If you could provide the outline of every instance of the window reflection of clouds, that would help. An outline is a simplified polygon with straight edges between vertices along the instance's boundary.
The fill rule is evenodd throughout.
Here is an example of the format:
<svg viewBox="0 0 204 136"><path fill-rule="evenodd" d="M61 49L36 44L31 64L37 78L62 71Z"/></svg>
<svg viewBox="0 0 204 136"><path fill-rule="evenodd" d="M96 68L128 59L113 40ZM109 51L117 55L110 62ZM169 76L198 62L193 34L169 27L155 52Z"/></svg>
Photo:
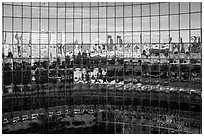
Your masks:
<svg viewBox="0 0 204 136"><path fill-rule="evenodd" d="M124 16L127 17L132 17L132 6L124 6Z"/></svg>
<svg viewBox="0 0 204 136"><path fill-rule="evenodd" d="M168 18L170 17L166 16L161 16L160 19L160 29L163 30L168 30L169 28L169 22Z"/></svg>
<svg viewBox="0 0 204 136"><path fill-rule="evenodd" d="M19 25L14 25L14 29L12 30L17 31L22 31L22 19L20 18L15 18L13 19L14 23L14 24L18 24Z"/></svg>
<svg viewBox="0 0 204 136"><path fill-rule="evenodd" d="M90 18L90 8L83 8L83 18Z"/></svg>
<svg viewBox="0 0 204 136"><path fill-rule="evenodd" d="M188 29L189 27L189 15L187 14L183 14L185 15L180 15L180 25L181 23L180 28L183 29Z"/></svg>
<svg viewBox="0 0 204 136"><path fill-rule="evenodd" d="M201 14L199 13L195 13L191 15L191 28L201 28Z"/></svg>
<svg viewBox="0 0 204 136"><path fill-rule="evenodd" d="M133 18L133 31L141 31L141 18L137 17L138 18Z"/></svg>
<svg viewBox="0 0 204 136"><path fill-rule="evenodd" d="M124 30L127 31L132 31L132 18L125 18L124 23Z"/></svg>
<svg viewBox="0 0 204 136"><path fill-rule="evenodd" d="M173 2L171 3L170 4L170 14L178 14L179 12L179 3Z"/></svg>
<svg viewBox="0 0 204 136"><path fill-rule="evenodd" d="M157 17L151 17L151 30L159 30L159 16L155 16Z"/></svg>
<svg viewBox="0 0 204 136"><path fill-rule="evenodd" d="M123 31L123 18L117 18L116 21L116 31Z"/></svg>
<svg viewBox="0 0 204 136"><path fill-rule="evenodd" d="M187 2L182 2L180 5L180 12L183 13L188 13L189 11L189 3Z"/></svg>
<svg viewBox="0 0 204 136"><path fill-rule="evenodd" d="M23 19L23 31L25 31L29 32L31 29L31 19ZM43 21L42 23L44 23Z"/></svg>
<svg viewBox="0 0 204 136"><path fill-rule="evenodd" d="M150 29L150 18L148 17L143 17L142 20L142 31L149 31Z"/></svg>
<svg viewBox="0 0 204 136"><path fill-rule="evenodd" d="M2 12L4 16L12 16L12 6L8 5L3 5L3 12Z"/></svg>
<svg viewBox="0 0 204 136"><path fill-rule="evenodd" d="M14 16L17 17L22 17L22 6L13 6L13 11L14 9L13 13L14 11Z"/></svg>
<svg viewBox="0 0 204 136"><path fill-rule="evenodd" d="M149 5L142 5L142 16L149 16L150 15L150 11L148 10L150 10Z"/></svg>
<svg viewBox="0 0 204 136"><path fill-rule="evenodd" d="M151 15L159 15L159 4L152 4L151 7Z"/></svg>
<svg viewBox="0 0 204 136"><path fill-rule="evenodd" d="M105 32L106 28L110 31L123 31L123 26L124 24L124 31L141 31L141 19L142 21L142 31L159 30L159 22L160 24L160 30L169 30L169 24L171 30L179 30L179 20L180 22L180 29L201 28L201 13L195 13L191 14L191 20L189 25L189 15L187 14L190 10L189 7L191 8L191 12L196 12L201 11L201 3L197 2L189 3L188 2L174 3L160 3L160 15L167 15L165 16L160 16L160 21L158 16L152 17L135 17L131 18L133 12L133 16L140 16L142 6L142 16L159 15L159 4L151 4L145 3L145 5L122 6L129 3L107 3L109 7L105 7L106 3L100 3L98 4L103 7L97 7L98 3L92 3L91 6L97 6L90 9L90 3L75 3L74 6L78 8L73 8L73 3L46 3L32 3L33 8L30 7L31 3L25 3L17 2L19 3L12 3L15 4L13 13L15 17L34 17L32 19L28 18L23 18L23 23L21 18L13 18L14 31L30 31L32 21L32 31L36 31L40 32L42 30L54 32L58 30L60 32L90 32L90 24L91 26L91 32L98 32L98 24L99 26L99 32ZM12 31L12 19L4 18L3 23L7 25L2 28L7 31ZM3 5L4 12L2 12L4 16L12 16L12 5ZM180 12L185 14L178 15L171 15L169 20L168 12L169 8L169 4L170 4L170 14L179 14L179 4L180 6ZM106 13L108 17L112 17L107 20L108 25L106 27ZM68 19L74 17L75 26L73 29L73 19ZM48 18L48 7L49 9L49 20L45 18ZM41 17L41 25L39 19L34 19ZM118 17L123 17L123 11L125 18L117 18ZM98 8L99 10L99 22L98 19ZM83 19L83 25L81 17L88 19ZM27 6L23 7L22 11L22 4ZM150 26L150 18L151 20L151 29ZM57 17L61 19L53 19ZM94 18L90 20L89 17ZM6 4L12 4L11 2ZM43 6L40 8L37 6ZM116 20L114 18L116 14ZM31 9L32 11L32 16L31 15ZM115 4L120 6L115 6ZM123 19L125 23L123 24ZM21 28L23 24L23 29ZM149 11L151 8L151 12ZM80 7L83 6L83 8Z"/></svg>
<svg viewBox="0 0 204 136"><path fill-rule="evenodd" d="M40 14L40 10L39 7L32 7L32 17L37 18L39 18Z"/></svg>
<svg viewBox="0 0 204 136"><path fill-rule="evenodd" d="M123 17L123 7L121 6L117 7L116 8L116 17Z"/></svg>
<svg viewBox="0 0 204 136"><path fill-rule="evenodd" d="M106 19L99 19L99 32L103 32L106 31Z"/></svg>
<svg viewBox="0 0 204 136"><path fill-rule="evenodd" d="M196 12L201 11L201 3L199 2L192 2L191 5L191 12Z"/></svg>
<svg viewBox="0 0 204 136"><path fill-rule="evenodd" d="M66 32L73 32L73 19L66 19Z"/></svg>
<svg viewBox="0 0 204 136"><path fill-rule="evenodd" d="M142 6L138 5L134 5L133 8L133 16L141 16L141 8L140 7Z"/></svg>
<svg viewBox="0 0 204 136"><path fill-rule="evenodd" d="M161 3L160 6L160 15L165 15L169 14L169 3Z"/></svg>
<svg viewBox="0 0 204 136"><path fill-rule="evenodd" d="M90 32L90 19L83 19L83 32Z"/></svg>
<svg viewBox="0 0 204 136"><path fill-rule="evenodd" d="M177 15L174 15L170 16L170 28L171 30L175 29L179 29L179 16Z"/></svg>

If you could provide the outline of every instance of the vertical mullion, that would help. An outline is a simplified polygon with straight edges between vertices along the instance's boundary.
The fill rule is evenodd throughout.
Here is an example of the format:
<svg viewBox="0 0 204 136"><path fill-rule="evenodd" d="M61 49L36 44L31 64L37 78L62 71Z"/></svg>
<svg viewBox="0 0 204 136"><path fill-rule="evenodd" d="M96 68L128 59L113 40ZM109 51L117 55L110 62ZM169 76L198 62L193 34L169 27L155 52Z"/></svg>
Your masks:
<svg viewBox="0 0 204 136"><path fill-rule="evenodd" d="M108 14L108 4L106 1L106 46L107 44L106 49L106 66L107 64L107 57L108 49L107 51L108 47L107 49L108 43L108 36L107 38L108 31L107 33L108 29L108 16L107 18ZM107 94L107 90L108 90L106 87L106 96L105 94L106 103L106 105L108 101ZM107 122L107 114L106 116L105 125ZM106 81L107 83L107 78L108 78L106 75ZM107 132L107 125L105 127ZM105 108L107 107L103 107ZM107 109L105 109L105 110L106 110Z"/></svg>
<svg viewBox="0 0 204 136"><path fill-rule="evenodd" d="M125 8L124 8L124 2L123 2L122 8L123 8L123 15L122 18L123 18L123 49L125 47L125 34L124 33L125 33L125 28L124 27L126 26L124 24L125 23L125 18L124 18L124 15L125 13L124 13L124 10ZM123 90L123 96L122 96L122 110L124 110L124 92L125 92L125 90ZM122 133L124 133L123 131ZM123 50L124 51L124 50ZM124 55L125 56L125 55ZM124 72L123 72L124 73ZM124 75L125 75L125 74ZM125 78L124 78L125 79ZM120 100L120 99L119 100ZM123 122L122 122L123 123ZM124 125L124 124L123 125ZM124 126L123 126L124 127Z"/></svg>
<svg viewBox="0 0 204 136"><path fill-rule="evenodd" d="M172 39L172 37L171 37L171 31L170 31L170 22L171 20L170 20L170 2L168 2L168 33L169 33L169 41L168 42L169 42L169 48L173 48L171 47L171 42L170 39ZM170 66L171 66L169 62L169 69L168 69L169 75L171 75L170 67L171 68ZM169 109L170 109L171 103L170 102L171 102L171 99L169 95ZM168 134L170 132L170 125L167 126L169 127L168 129ZM170 59L170 52L168 57ZM169 82L170 82L170 79L169 79ZM171 92L168 92L171 93ZM169 90L170 91L170 90Z"/></svg>
<svg viewBox="0 0 204 136"><path fill-rule="evenodd" d="M160 49L161 44L164 44L164 43L160 42L161 38L160 37L161 37L161 30L160 29L162 28L160 26L161 24L160 24L160 21L161 21L161 15L160 15L160 6L161 6L161 3L158 4L159 5L159 49ZM161 63L160 63L161 62L160 54L159 54L159 60L160 60L160 62L159 62L159 73L161 73L161 68L160 67L161 67ZM159 116L161 112L160 112L161 110L160 109L161 106L160 106L161 104L160 103L161 101L160 101L160 97L159 97L159 110L158 111L159 112ZM159 81L161 81L161 79L159 74ZM159 135L161 132L160 132L160 126L159 126ZM160 94L160 91L159 94ZM160 52L159 52L160 53Z"/></svg>
<svg viewBox="0 0 204 136"><path fill-rule="evenodd" d="M178 4L178 9L179 7L178 12L179 12L178 15L179 16L178 19L179 23L178 21L179 27L178 25L179 29L179 42L178 40L179 48L179 52L178 50L179 56L179 89L181 86L181 82L180 84L181 80L180 79L181 75L180 66L181 66L180 61L180 53L181 49L180 51L181 47L180 49L181 45L181 39L180 30L181 32L180 23L180 13L181 15L180 10L180 1ZM183 111L181 109L181 103L180 99L181 95L179 90L179 113L180 115L182 111L183 114ZM180 118L182 117L179 117L179 123L181 119Z"/></svg>
<svg viewBox="0 0 204 136"><path fill-rule="evenodd" d="M143 36L142 23L142 5L140 2L140 12L141 10L140 15L140 28L141 26L140 31L141 31L140 34L140 48L142 48L143 42ZM142 103L142 98L140 98L141 105L140 108L140 113L141 115ZM141 79L142 82L144 80L142 78L144 77L142 77L143 73L143 70L141 73L141 77L142 81ZM141 132L142 126L140 126L140 134ZM143 63L143 59L141 54L142 61ZM141 93L142 93L142 92L140 89ZM142 53L142 52L141 51L141 53ZM141 121L140 122L141 124Z"/></svg>
<svg viewBox="0 0 204 136"><path fill-rule="evenodd" d="M133 60L136 60L136 58L134 56L134 44L135 46L133 39L133 3L132 1L131 8L131 15L132 13L131 18L131 20L132 24L131 22L132 26L131 25L132 33L132 44L131 42L132 46L132 56ZM133 111L134 111L133 102L133 97L134 99L133 95L133 91L131 91L131 96L132 94L131 99L131 106ZM134 63L132 64L133 72L132 70L132 75L135 79L134 75L135 77ZM132 121L131 122L131 127L133 128L133 117L131 117ZM131 130L131 134L133 134L133 129ZM131 61L133 62L135 61Z"/></svg>
<svg viewBox="0 0 204 136"><path fill-rule="evenodd" d="M189 16L189 39L188 44L192 43L191 42L191 2L189 2L189 14L188 12ZM191 126L191 119L190 121L191 115L191 109L189 109L189 129ZM191 49L190 47L189 54L190 55L189 58L191 61ZM190 79L190 89L192 85L192 82ZM189 103L191 104L191 96L189 99ZM192 67L192 65L190 62L190 68L189 69L193 68ZM191 75L190 78L191 80ZM189 72L190 74L190 71Z"/></svg>
<svg viewBox="0 0 204 136"><path fill-rule="evenodd" d="M149 49L153 48L152 47L152 38L153 40L152 36L151 31L152 33L152 21L151 6L152 6L150 2L149 5L149 29L150 27L149 32L149 36L150 34L149 39L148 45L149 43ZM149 100L150 110L151 108L151 91L148 95L149 99ZM148 65L150 66L150 75L153 73L152 72L152 66L151 68L152 64ZM149 59L151 63L152 57L151 59L151 55L146 57L148 58L148 61ZM150 135L151 134L150 129L151 131L151 126L148 126L149 130ZM152 80L152 76L151 75L150 78L150 80Z"/></svg>

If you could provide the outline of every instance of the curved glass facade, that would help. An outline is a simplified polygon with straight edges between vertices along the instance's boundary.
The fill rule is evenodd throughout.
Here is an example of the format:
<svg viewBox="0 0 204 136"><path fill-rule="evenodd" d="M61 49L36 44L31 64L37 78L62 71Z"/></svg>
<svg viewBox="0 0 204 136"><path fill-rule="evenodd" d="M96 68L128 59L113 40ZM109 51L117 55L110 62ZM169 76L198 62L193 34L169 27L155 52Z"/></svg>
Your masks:
<svg viewBox="0 0 204 136"><path fill-rule="evenodd" d="M201 33L202 29L202 2L156 2L152 3L128 2L84 2L78 3L64 2L2 2L2 70L3 80L2 91L3 133L83 133L148 134L157 133L161 134L174 133L201 133L202 123L202 101L201 97L202 87L201 47L202 41Z"/></svg>

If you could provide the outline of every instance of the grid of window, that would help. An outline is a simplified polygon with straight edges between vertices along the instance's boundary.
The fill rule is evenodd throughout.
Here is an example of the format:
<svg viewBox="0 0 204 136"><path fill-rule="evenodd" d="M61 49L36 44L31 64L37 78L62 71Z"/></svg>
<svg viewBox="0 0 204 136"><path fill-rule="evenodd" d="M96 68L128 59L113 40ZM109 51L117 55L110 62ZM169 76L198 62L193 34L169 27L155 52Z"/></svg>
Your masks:
<svg viewBox="0 0 204 136"><path fill-rule="evenodd" d="M118 134L125 133L133 134L138 133L201 133L202 102L201 95L202 90L201 75L202 11L202 4L198 2L156 2L152 3L124 2L83 2L77 3L65 2L3 2L2 7L2 29L3 87L2 105L3 115L3 133L86 133L114 133Z"/></svg>

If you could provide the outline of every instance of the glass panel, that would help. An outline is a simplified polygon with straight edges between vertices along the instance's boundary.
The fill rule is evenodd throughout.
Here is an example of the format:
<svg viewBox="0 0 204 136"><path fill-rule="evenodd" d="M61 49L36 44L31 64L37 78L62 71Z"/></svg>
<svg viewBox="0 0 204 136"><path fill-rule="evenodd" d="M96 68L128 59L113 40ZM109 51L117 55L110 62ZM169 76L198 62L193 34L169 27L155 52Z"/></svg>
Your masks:
<svg viewBox="0 0 204 136"><path fill-rule="evenodd" d="M160 15L165 15L169 14L169 3L160 3Z"/></svg>
<svg viewBox="0 0 204 136"><path fill-rule="evenodd" d="M46 7L41 7L41 18L48 18L48 8Z"/></svg>
<svg viewBox="0 0 204 136"><path fill-rule="evenodd" d="M194 13L196 14L192 14L191 17L191 28L201 28L201 14L199 13Z"/></svg>
<svg viewBox="0 0 204 136"><path fill-rule="evenodd" d="M181 23L180 28L183 29L189 29L189 15L188 14L186 15L180 15L180 25Z"/></svg>
<svg viewBox="0 0 204 136"><path fill-rule="evenodd" d="M141 31L141 18L133 18L133 31Z"/></svg>
<svg viewBox="0 0 204 136"><path fill-rule="evenodd" d="M179 12L179 3L175 2L171 2L170 5L170 14L178 14Z"/></svg>
<svg viewBox="0 0 204 136"><path fill-rule="evenodd" d="M183 13L189 13L190 12L189 7L189 3L187 2L181 2L180 5L180 12Z"/></svg>
<svg viewBox="0 0 204 136"><path fill-rule="evenodd" d="M179 29L179 16L177 15L172 15L174 16L170 16L170 28L171 30L175 29Z"/></svg>
<svg viewBox="0 0 204 136"><path fill-rule="evenodd" d="M13 6L14 12L14 16L17 17L22 17L22 7L20 6Z"/></svg>
<svg viewBox="0 0 204 136"><path fill-rule="evenodd" d="M149 31L150 29L150 18L148 17L143 17L142 20L142 31Z"/></svg>
<svg viewBox="0 0 204 136"><path fill-rule="evenodd" d="M159 30L159 17L151 17L151 30Z"/></svg>
<svg viewBox="0 0 204 136"><path fill-rule="evenodd" d="M169 28L169 17L167 16L161 16L160 19L160 29L163 30L168 30Z"/></svg>
<svg viewBox="0 0 204 136"><path fill-rule="evenodd" d="M192 2L191 5L191 12L194 12L201 11L201 3L199 2Z"/></svg>
<svg viewBox="0 0 204 136"><path fill-rule="evenodd" d="M141 6L139 5L134 5L133 8L133 16L141 16Z"/></svg>
<svg viewBox="0 0 204 136"><path fill-rule="evenodd" d="M6 16L12 16L12 6L8 5L3 5L4 9L3 7L3 15Z"/></svg>
<svg viewBox="0 0 204 136"><path fill-rule="evenodd" d="M149 16L150 14L150 9L149 5L142 5L142 16Z"/></svg>
<svg viewBox="0 0 204 136"><path fill-rule="evenodd" d="M152 4L151 7L151 15L159 15L159 4Z"/></svg>

